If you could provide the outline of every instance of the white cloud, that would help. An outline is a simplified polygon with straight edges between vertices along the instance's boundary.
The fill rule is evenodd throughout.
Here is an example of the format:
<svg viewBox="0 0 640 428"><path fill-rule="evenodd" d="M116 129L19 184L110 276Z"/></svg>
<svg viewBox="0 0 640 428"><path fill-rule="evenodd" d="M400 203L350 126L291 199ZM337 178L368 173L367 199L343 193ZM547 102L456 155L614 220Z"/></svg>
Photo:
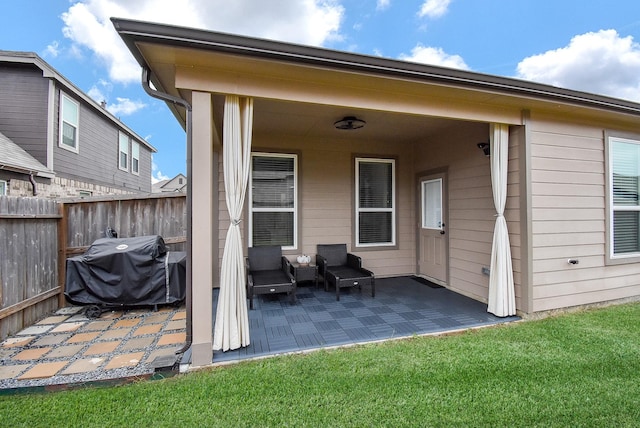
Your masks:
<svg viewBox="0 0 640 428"><path fill-rule="evenodd" d="M390 0L377 0L376 10L383 10L387 9L390 5Z"/></svg>
<svg viewBox="0 0 640 428"><path fill-rule="evenodd" d="M164 180L168 180L171 178L170 177L164 174L159 170L158 166L152 158L152 175L151 179L153 184L157 183Z"/></svg>
<svg viewBox="0 0 640 428"><path fill-rule="evenodd" d="M131 100L127 98L116 97L116 103L111 103L107 105L107 110L114 115L118 117L131 115L147 106L146 104L140 101Z"/></svg>
<svg viewBox="0 0 640 428"><path fill-rule="evenodd" d="M345 11L338 0L288 0L276 2L257 2L253 0L185 0L178 2L174 0L82 0L74 4L62 16L65 25L62 33L74 43L74 47L82 46L95 54L108 67L110 79L119 82L137 82L140 78L140 68L113 28L110 18L115 17L133 19L234 33L312 45L322 45L328 41L341 39L340 26Z"/></svg>
<svg viewBox="0 0 640 428"><path fill-rule="evenodd" d="M574 36L568 45L564 47L526 58L517 65L517 77L524 79L572 89L607 95L619 98L640 101L640 45L634 42L632 36L622 37L614 30L602 30Z"/></svg>
<svg viewBox="0 0 640 428"><path fill-rule="evenodd" d="M99 103L103 102L104 100L106 103L106 97L102 91L96 86L95 85L91 87L87 93L93 100Z"/></svg>
<svg viewBox="0 0 640 428"><path fill-rule="evenodd" d="M415 62L446 67L465 70L468 70L469 68L462 57L458 55L449 55L440 48L429 47L418 44L412 50L410 55L400 54L399 59L411 62Z"/></svg>
<svg viewBox="0 0 640 428"><path fill-rule="evenodd" d="M52 57L54 58L58 56L60 50L59 49L59 44L57 41L53 41L50 45L47 46L44 52L45 57L46 56Z"/></svg>
<svg viewBox="0 0 640 428"><path fill-rule="evenodd" d="M449 5L451 2L451 0L425 0L420 9L418 13L418 17L438 18L444 15L448 10Z"/></svg>

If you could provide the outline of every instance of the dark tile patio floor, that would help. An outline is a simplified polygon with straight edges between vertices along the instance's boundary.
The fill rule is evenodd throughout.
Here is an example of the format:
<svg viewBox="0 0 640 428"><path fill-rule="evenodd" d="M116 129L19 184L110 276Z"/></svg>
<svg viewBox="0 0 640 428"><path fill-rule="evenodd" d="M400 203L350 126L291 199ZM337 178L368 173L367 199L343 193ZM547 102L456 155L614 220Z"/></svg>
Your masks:
<svg viewBox="0 0 640 428"><path fill-rule="evenodd" d="M296 305L291 305L286 294L257 296L254 300L255 309L249 311L250 333L251 343L248 347L226 352L214 351L213 363L218 363L314 349L433 333L441 333L520 320L519 317L497 317L487 312L487 305L428 282L419 278L407 276L381 279L376 279L376 295L373 299L369 288L341 290L340 301L336 301L335 293L331 290L327 292L311 283L298 286ZM214 318L218 295L214 292Z"/></svg>

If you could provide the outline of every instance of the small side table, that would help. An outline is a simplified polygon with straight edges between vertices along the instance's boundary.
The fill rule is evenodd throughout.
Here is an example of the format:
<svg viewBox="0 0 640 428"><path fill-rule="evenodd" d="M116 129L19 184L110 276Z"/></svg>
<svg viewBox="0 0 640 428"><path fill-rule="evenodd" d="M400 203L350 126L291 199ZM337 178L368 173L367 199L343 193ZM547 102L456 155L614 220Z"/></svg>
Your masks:
<svg viewBox="0 0 640 428"><path fill-rule="evenodd" d="M292 262L291 265L292 273L298 283L304 281L314 281L316 289L318 285L318 269L317 265L313 264L300 265L298 262Z"/></svg>

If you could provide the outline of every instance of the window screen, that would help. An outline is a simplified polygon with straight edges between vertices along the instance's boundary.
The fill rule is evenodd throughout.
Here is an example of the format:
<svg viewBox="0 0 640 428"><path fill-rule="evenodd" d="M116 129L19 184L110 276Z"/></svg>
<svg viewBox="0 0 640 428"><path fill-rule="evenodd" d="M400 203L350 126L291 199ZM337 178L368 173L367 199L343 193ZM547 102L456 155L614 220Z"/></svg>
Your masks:
<svg viewBox="0 0 640 428"><path fill-rule="evenodd" d="M139 143L135 142L132 142L132 155L131 172L135 174L139 174L139 170L140 164L139 166L140 152L140 147Z"/></svg>
<svg viewBox="0 0 640 428"><path fill-rule="evenodd" d="M613 225L613 255L624 255L632 253L640 253L640 221L639 177L640 151L640 143L627 140L613 139L611 143L611 169Z"/></svg>
<svg viewBox="0 0 640 428"><path fill-rule="evenodd" d="M252 154L250 205L251 227L251 246L279 245L287 249L292 249L296 247L297 224L297 159L296 155L274 154Z"/></svg>
<svg viewBox="0 0 640 428"><path fill-rule="evenodd" d="M119 168L122 170L128 170L128 166L129 144L129 139L127 135L119 131Z"/></svg>
<svg viewBox="0 0 640 428"><path fill-rule="evenodd" d="M356 210L356 242L358 246L395 245L395 161L388 159L373 159L357 158L356 163L356 187L357 191Z"/></svg>
<svg viewBox="0 0 640 428"><path fill-rule="evenodd" d="M61 119L60 130L60 146L76 150L78 149L78 137L79 115L79 105L74 101L61 93L61 111L60 115Z"/></svg>

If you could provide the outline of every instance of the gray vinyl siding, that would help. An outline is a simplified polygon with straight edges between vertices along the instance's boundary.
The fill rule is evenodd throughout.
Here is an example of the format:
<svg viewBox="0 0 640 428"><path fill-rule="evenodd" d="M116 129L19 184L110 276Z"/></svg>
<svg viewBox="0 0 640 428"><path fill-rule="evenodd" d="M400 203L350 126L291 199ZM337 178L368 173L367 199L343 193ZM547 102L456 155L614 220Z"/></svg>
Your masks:
<svg viewBox="0 0 640 428"><path fill-rule="evenodd" d="M13 65L1 64L0 69L0 131L41 163L47 166L47 121L48 79L43 78L42 71L34 66L24 65Z"/></svg>
<svg viewBox="0 0 640 428"><path fill-rule="evenodd" d="M574 124L560 121L554 118L534 115L530 127L531 166L532 272L532 290L533 312L615 300L640 295L640 263L606 265L606 171L603 134L606 124ZM579 264L573 266L566 261L570 258L579 260Z"/></svg>
<svg viewBox="0 0 640 428"><path fill-rule="evenodd" d="M77 101L80 105L78 135L78 153L59 147L59 137L60 90L56 90L56 100L55 127L54 162L56 173L62 177L139 192L151 192L151 154L148 148L140 143L140 174L136 175L130 172L131 152L131 144L129 145L128 172L118 169L119 144L117 127L96 110L62 89L65 95Z"/></svg>

